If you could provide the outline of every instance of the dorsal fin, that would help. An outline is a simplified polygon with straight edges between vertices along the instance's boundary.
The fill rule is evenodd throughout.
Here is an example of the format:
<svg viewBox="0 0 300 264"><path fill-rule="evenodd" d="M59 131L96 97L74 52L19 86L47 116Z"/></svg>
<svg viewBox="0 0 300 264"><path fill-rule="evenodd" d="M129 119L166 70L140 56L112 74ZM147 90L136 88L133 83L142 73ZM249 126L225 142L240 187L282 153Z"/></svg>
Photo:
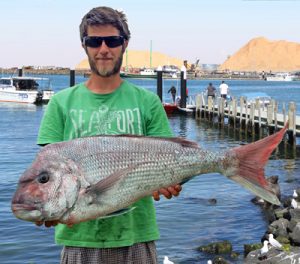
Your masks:
<svg viewBox="0 0 300 264"><path fill-rule="evenodd" d="M152 139L166 141L179 144L184 147L197 148L199 148L199 145L194 141L188 140L184 138L178 137L163 137L149 136L137 135L125 134L122 134L118 135L96 135L91 137L117 137L138 138L147 140L148 139Z"/></svg>

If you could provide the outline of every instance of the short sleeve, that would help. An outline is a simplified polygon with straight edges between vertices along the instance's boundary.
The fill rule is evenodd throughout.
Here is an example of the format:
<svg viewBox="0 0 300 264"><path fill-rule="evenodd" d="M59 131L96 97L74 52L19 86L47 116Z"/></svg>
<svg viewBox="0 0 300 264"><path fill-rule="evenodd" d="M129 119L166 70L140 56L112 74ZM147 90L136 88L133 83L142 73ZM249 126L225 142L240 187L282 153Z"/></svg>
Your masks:
<svg viewBox="0 0 300 264"><path fill-rule="evenodd" d="M63 112L62 108L56 100L55 96L53 97L52 97L46 109L43 117L41 123L39 130L38 139L37 143L40 145L51 144L49 143L59 142L64 140L64 121Z"/></svg>

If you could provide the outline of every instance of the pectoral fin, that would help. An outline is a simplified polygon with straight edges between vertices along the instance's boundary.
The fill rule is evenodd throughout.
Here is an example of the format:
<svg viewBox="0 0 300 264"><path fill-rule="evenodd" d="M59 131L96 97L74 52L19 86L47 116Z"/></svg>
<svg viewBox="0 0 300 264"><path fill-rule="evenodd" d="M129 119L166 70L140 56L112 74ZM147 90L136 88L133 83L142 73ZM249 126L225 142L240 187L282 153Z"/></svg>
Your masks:
<svg viewBox="0 0 300 264"><path fill-rule="evenodd" d="M113 173L107 177L101 180L95 184L88 187L87 187L85 192L88 193L102 193L108 190L114 186L119 181L125 177L130 173L134 171L135 169L148 163L150 162L140 162L142 163L133 164L124 169L122 169Z"/></svg>
<svg viewBox="0 0 300 264"><path fill-rule="evenodd" d="M86 193L102 193L113 187L114 185L132 171L136 166L129 166L128 168L117 171L105 178L101 180L95 184L90 186L86 188Z"/></svg>

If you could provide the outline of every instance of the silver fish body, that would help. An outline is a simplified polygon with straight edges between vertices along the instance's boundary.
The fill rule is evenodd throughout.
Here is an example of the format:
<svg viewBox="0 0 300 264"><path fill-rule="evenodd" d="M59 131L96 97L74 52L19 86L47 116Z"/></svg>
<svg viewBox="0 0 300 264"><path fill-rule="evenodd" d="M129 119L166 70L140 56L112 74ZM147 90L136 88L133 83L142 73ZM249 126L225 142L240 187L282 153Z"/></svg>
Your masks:
<svg viewBox="0 0 300 264"><path fill-rule="evenodd" d="M29 221L43 221L58 220L62 223L73 224L92 219L105 216L131 205L140 198L151 195L153 191L179 183L194 176L211 172L218 172L241 184L270 202L279 203L278 199L269 189L263 176L258 179L254 174L249 176L241 168L244 159L239 153L246 153L242 147L230 150L225 153L216 153L201 149L195 142L179 138L157 138L133 136L96 136L76 139L70 141L51 144L46 146L40 151L30 167L24 173L20 178L18 188L12 200L12 211L18 218ZM276 136L276 141L280 141L283 135Z"/></svg>

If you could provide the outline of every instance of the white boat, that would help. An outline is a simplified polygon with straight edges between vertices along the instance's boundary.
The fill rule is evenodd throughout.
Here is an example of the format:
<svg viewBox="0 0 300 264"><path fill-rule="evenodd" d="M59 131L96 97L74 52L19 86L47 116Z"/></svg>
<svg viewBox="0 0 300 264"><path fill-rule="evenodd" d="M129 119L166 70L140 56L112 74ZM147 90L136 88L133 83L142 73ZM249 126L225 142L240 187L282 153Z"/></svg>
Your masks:
<svg viewBox="0 0 300 264"><path fill-rule="evenodd" d="M155 76L155 78L157 74L156 73L153 69L148 69L146 68L140 71L140 75L153 76Z"/></svg>
<svg viewBox="0 0 300 264"><path fill-rule="evenodd" d="M277 73L273 75L271 75L266 77L266 81L291 81L295 80L295 76L290 74L291 73Z"/></svg>
<svg viewBox="0 0 300 264"><path fill-rule="evenodd" d="M50 80L47 78L42 78L22 76L20 77L4 77L0 78L0 102L6 102L29 103L47 103L50 99L54 93L51 88Z"/></svg>

